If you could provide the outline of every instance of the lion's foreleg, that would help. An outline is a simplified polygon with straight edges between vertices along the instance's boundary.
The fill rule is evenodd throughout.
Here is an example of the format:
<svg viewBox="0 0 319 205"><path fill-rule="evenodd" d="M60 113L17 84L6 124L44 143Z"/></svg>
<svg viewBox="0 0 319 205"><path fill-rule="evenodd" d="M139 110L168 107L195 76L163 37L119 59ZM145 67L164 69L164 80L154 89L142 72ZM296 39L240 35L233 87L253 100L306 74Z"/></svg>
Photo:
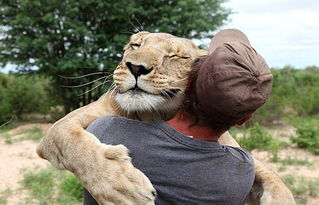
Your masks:
<svg viewBox="0 0 319 205"><path fill-rule="evenodd" d="M76 146L79 147L81 143L97 144L98 142L94 135L88 133L85 129L88 125L96 119L103 116L114 114L112 107L108 102L110 102L105 99L110 97L108 95L104 95L97 101L73 111L58 121L50 128L46 134L41 140L37 148L37 153L40 157L45 159L49 161L56 167L62 169L67 169L67 164L72 163L72 157L76 151ZM88 138L84 140L83 138Z"/></svg>
<svg viewBox="0 0 319 205"><path fill-rule="evenodd" d="M246 204L257 205L280 205L284 204L289 205L296 205L292 194L285 184L282 181L278 175L272 170L268 168L262 163L253 157L255 166L256 173L254 185L248 198ZM219 142L224 145L232 146L236 147L240 147L233 137L227 132L220 137Z"/></svg>
<svg viewBox="0 0 319 205"><path fill-rule="evenodd" d="M290 205L294 205L296 204L293 196L291 192L276 173L272 170L264 165L263 163L256 159L254 159L256 170L255 184L262 187L258 189L255 189L261 191L261 193L252 193L259 197L257 198L261 205L283 205L281 204Z"/></svg>

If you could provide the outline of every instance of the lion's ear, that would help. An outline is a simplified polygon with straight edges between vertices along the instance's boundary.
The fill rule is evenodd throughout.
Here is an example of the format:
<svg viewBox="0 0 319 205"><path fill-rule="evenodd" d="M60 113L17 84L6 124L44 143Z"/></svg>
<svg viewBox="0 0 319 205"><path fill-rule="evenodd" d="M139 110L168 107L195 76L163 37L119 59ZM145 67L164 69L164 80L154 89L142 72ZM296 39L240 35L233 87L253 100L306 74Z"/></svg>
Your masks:
<svg viewBox="0 0 319 205"><path fill-rule="evenodd" d="M208 55L208 51L203 49L198 49L197 52L198 56L201 56Z"/></svg>

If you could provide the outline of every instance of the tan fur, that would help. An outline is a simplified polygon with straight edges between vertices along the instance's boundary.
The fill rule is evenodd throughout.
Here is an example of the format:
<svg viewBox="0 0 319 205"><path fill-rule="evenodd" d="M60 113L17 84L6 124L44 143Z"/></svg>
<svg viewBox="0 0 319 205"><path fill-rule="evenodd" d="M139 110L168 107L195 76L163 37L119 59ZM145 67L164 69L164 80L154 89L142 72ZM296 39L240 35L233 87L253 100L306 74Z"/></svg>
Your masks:
<svg viewBox="0 0 319 205"><path fill-rule="evenodd" d="M116 88L103 95L99 100L70 113L53 125L37 147L37 152L40 157L48 160L58 168L67 169L74 173L97 201L102 205L106 204L127 205L131 204L142 205L154 204L154 189L147 177L131 164L127 149L123 145L113 146L101 144L95 136L85 131L86 127L97 118L108 115L119 115L134 119L149 121L160 119L167 119L174 115L184 98L184 93L192 62L199 56L206 55L207 51L199 49L189 40L162 33L155 33L141 32L132 36L129 44L125 46L123 58L114 72L114 81ZM295 204L292 194L274 172L255 159L256 173L255 183L247 203L267 205L291 205ZM139 76L137 81L129 70L127 63L144 66L150 73ZM219 140L220 144L235 146L240 145L226 132ZM137 82L138 87L145 91L132 90ZM174 89L178 89L174 96L168 96Z"/></svg>

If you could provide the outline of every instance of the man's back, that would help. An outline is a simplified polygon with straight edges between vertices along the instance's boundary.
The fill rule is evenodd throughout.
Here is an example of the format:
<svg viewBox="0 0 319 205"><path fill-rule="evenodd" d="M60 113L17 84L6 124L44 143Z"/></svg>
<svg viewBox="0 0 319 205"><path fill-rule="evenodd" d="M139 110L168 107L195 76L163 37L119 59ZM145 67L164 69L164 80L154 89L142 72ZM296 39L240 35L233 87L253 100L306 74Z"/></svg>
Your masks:
<svg viewBox="0 0 319 205"><path fill-rule="evenodd" d="M255 172L252 159L246 152L239 148L224 147L215 142L210 142L193 139L182 134L167 125L164 121L152 122L141 122L115 116L101 118L95 121L89 126L87 130L97 136L102 143L115 145L122 144L126 146L130 151L133 165L142 171L151 181L158 193L156 204L161 205L168 204L197 205L212 204L221 205L244 204L245 199L251 189L254 179ZM87 204L96 204L88 193L86 193L84 202Z"/></svg>

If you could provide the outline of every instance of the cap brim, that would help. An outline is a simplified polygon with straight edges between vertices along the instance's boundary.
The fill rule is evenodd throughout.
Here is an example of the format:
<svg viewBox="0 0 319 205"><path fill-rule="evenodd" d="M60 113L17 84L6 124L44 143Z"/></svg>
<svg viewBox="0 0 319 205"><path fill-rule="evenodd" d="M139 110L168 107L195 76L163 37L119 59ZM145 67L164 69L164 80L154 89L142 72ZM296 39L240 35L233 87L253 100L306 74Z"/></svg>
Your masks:
<svg viewBox="0 0 319 205"><path fill-rule="evenodd" d="M246 44L250 46L250 43L247 37L244 33L239 30L235 29L224 29L226 30L222 30L219 32L213 37L209 47L208 52L209 55L217 48L225 43L233 42L238 41Z"/></svg>

